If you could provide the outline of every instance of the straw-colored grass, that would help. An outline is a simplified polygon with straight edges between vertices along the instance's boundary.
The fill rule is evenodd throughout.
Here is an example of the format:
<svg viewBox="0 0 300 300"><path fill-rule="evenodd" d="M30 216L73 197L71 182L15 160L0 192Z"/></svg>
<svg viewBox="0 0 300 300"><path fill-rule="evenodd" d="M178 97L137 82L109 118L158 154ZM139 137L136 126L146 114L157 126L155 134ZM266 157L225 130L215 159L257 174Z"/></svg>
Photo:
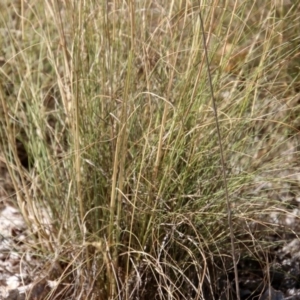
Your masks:
<svg viewBox="0 0 300 300"><path fill-rule="evenodd" d="M221 132L237 253L239 257L250 256L260 259L275 244L264 239L268 234L279 235L286 215L291 213L285 205L284 196L296 194L299 190L298 132L299 128L299 54L300 8L297 1L151 1L53 1L3 1L0 5L1 78L0 93L1 148L15 189L15 199L36 240L30 247L45 259L56 261L63 266L60 278L72 286L62 299L188 299L216 299L221 292L218 283L220 276L231 272L232 260L225 194L216 126L208 82L199 16L200 10L203 18ZM17 141L24 146L26 166L18 153ZM277 213L276 228L272 224L271 213Z"/></svg>

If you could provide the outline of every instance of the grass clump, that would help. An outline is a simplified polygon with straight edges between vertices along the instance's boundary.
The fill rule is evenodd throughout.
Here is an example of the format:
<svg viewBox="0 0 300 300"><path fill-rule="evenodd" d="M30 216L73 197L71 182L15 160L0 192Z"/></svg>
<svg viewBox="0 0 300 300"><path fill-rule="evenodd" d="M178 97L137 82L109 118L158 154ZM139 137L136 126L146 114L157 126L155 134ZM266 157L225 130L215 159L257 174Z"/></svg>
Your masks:
<svg viewBox="0 0 300 300"><path fill-rule="evenodd" d="M262 238L275 233L279 242L284 217L289 211L283 198L296 192L299 184L296 174L299 168L297 138L299 127L299 78L297 68L299 57L299 5L288 1L249 2L227 1L225 6L217 1L146 1L138 1L97 3L93 1L29 3L9 3L1 8L1 128L1 148L15 191L16 202L29 226L35 241L28 244L42 257L58 262L62 268L58 278L71 286L62 297L87 299L218 299L223 292L220 277L230 281L232 276L231 250L221 163L214 114L212 107L199 20L199 9L203 17L217 106L227 172L228 188L233 208L233 222L237 251L240 257L251 256L259 260L274 244ZM276 228L271 227L270 213L276 214Z"/></svg>

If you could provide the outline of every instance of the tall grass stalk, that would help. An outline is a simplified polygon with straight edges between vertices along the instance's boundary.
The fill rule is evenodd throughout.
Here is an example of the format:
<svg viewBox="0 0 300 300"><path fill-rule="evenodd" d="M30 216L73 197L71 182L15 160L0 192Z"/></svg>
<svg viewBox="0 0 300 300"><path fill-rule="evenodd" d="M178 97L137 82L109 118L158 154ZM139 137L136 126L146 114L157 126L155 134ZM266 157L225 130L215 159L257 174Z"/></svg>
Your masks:
<svg viewBox="0 0 300 300"><path fill-rule="evenodd" d="M228 219L228 226L230 231L230 235L232 254L233 265L234 267L235 280L236 296L238 300L240 300L239 278L238 273L237 262L237 256L235 248L235 239L233 226L232 221L232 213L231 202L229 196L227 180L226 161L225 163L222 141L222 137L220 131L217 106L212 83L212 77L210 71L210 64L208 55L206 39L202 17L201 10L199 16L201 26L203 41L203 45L204 49L207 68L208 79L212 101L213 108L215 116L216 125L219 145L220 150L220 154L222 166L225 193L226 199Z"/></svg>

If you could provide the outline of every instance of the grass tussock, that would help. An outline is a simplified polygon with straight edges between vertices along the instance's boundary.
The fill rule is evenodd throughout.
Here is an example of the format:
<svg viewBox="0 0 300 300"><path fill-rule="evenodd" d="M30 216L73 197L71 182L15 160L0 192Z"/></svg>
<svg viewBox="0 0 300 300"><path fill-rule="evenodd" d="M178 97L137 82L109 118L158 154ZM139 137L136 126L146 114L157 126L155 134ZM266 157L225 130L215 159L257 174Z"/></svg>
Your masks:
<svg viewBox="0 0 300 300"><path fill-rule="evenodd" d="M13 199L20 209L32 233L30 247L46 260L55 261L60 264L59 280L71 286L48 298L77 299L218 299L223 291L220 277L232 278L232 257L221 163L215 122L208 82L199 17L199 10L203 17L223 145L238 257L251 257L262 262L264 255L285 237L282 229L288 216L298 217L286 206L299 190L299 164L298 143L299 121L300 57L299 38L300 34L299 3L291 1L226 1L226 5L221 1L129 1L19 1L4 1L0 6L1 73L0 100L1 156L9 171L15 193ZM276 242L264 237L277 235Z"/></svg>

